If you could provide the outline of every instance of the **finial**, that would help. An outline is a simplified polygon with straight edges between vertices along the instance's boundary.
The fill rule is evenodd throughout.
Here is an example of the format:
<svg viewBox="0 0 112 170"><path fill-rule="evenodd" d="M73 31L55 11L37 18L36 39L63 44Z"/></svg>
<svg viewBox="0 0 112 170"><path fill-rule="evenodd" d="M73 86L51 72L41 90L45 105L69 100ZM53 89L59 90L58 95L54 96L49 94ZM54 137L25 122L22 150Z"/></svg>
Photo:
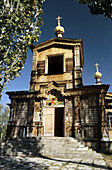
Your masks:
<svg viewBox="0 0 112 170"><path fill-rule="evenodd" d="M97 63L95 64L96 68L96 74L95 72L94 76L96 80L96 84L101 84L101 81L100 81L102 74L100 73L98 68L99 64Z"/></svg>
<svg viewBox="0 0 112 170"><path fill-rule="evenodd" d="M99 64L97 63L95 64L96 68L97 73L99 71L98 68Z"/></svg>
<svg viewBox="0 0 112 170"><path fill-rule="evenodd" d="M64 29L61 25L60 27L60 19L61 19L63 18L59 16L55 19L58 21L58 26L54 29L55 33L55 34L57 37L58 38L62 38L62 37L64 33Z"/></svg>
<svg viewBox="0 0 112 170"><path fill-rule="evenodd" d="M60 26L60 19L62 19L62 17L58 16L59 17L55 19L58 20L58 26Z"/></svg>

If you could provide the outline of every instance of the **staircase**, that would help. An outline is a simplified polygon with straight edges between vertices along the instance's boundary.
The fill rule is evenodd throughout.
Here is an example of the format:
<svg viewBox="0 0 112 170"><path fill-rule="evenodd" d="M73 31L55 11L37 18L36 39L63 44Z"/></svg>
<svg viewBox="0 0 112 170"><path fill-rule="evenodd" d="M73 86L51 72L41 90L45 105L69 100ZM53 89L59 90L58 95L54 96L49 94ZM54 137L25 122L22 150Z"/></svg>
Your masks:
<svg viewBox="0 0 112 170"><path fill-rule="evenodd" d="M31 138L16 138L12 140L6 141L6 143L2 143L1 146L1 155L14 156L39 156L63 158L68 158L83 157L88 158L93 157L93 158L97 156L98 157L100 157L100 154L99 154L94 151L93 151L87 147L86 147L75 139L71 137L33 137Z"/></svg>

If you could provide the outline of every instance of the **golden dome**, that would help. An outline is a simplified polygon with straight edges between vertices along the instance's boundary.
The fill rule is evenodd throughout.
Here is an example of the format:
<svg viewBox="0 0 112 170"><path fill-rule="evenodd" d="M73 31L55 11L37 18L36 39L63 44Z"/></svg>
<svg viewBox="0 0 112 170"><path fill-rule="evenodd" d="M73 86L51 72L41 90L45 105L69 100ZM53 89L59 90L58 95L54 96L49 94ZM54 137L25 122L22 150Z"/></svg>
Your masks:
<svg viewBox="0 0 112 170"><path fill-rule="evenodd" d="M102 76L103 75L99 72L98 67L99 64L96 63L95 65L96 67L96 74L95 72L94 76L96 80L96 84L101 84L101 81L100 80Z"/></svg>
<svg viewBox="0 0 112 170"><path fill-rule="evenodd" d="M64 28L61 26L57 26L54 31L55 31L55 35L58 37L62 37L64 33Z"/></svg>
<svg viewBox="0 0 112 170"><path fill-rule="evenodd" d="M55 35L59 38L61 38L63 36L64 32L64 28L61 26L60 25L60 19L62 19L62 17L58 16L58 18L56 18L58 21L58 26L54 29L55 33Z"/></svg>
<svg viewBox="0 0 112 170"><path fill-rule="evenodd" d="M96 72L94 75L95 78L97 79L101 79L102 75L100 72Z"/></svg>

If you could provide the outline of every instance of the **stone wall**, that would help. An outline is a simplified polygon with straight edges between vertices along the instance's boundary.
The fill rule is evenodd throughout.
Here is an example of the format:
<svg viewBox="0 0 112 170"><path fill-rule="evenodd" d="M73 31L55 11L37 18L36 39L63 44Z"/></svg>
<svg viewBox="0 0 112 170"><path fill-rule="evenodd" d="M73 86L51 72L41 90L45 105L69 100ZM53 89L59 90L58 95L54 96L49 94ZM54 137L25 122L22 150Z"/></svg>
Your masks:
<svg viewBox="0 0 112 170"><path fill-rule="evenodd" d="M23 98L23 99L19 97L18 99L12 99L11 109L11 113L8 125L7 136L7 138L12 137L12 138L15 137L24 137L28 135L28 133L32 133L33 118L34 110L34 101L33 99Z"/></svg>
<svg viewBox="0 0 112 170"><path fill-rule="evenodd" d="M85 142L82 142L84 145L89 147L90 148L91 148L96 151L104 153L112 153L112 142L108 142L104 141L105 142L99 141L89 141Z"/></svg>
<svg viewBox="0 0 112 170"><path fill-rule="evenodd" d="M98 97L95 95L91 95L89 96L83 96L81 97L80 106L80 119L82 127L82 138L89 139L98 139L99 137L99 132L100 134L99 129L100 131L99 126L100 126L99 123L99 118L98 103Z"/></svg>
<svg viewBox="0 0 112 170"><path fill-rule="evenodd" d="M101 152L110 152L112 155L112 141L108 142L101 142Z"/></svg>

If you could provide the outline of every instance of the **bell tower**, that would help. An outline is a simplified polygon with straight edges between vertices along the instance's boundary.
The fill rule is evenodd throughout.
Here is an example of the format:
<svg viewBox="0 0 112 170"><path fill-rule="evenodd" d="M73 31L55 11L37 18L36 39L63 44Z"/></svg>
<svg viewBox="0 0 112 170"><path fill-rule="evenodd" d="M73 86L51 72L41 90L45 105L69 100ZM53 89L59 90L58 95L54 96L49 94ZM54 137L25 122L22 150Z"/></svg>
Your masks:
<svg viewBox="0 0 112 170"><path fill-rule="evenodd" d="M83 86L82 85L82 71L84 66L83 47L82 39L68 39L62 38L62 37L64 33L64 27L62 27L59 20L63 18L59 16L56 18L58 21L58 25L54 30L56 36L57 37L43 42L32 47L33 55L33 63L31 75L31 84L30 89L36 91L43 87L47 87L50 82L54 81L60 86L66 87L66 89L72 89Z"/></svg>

